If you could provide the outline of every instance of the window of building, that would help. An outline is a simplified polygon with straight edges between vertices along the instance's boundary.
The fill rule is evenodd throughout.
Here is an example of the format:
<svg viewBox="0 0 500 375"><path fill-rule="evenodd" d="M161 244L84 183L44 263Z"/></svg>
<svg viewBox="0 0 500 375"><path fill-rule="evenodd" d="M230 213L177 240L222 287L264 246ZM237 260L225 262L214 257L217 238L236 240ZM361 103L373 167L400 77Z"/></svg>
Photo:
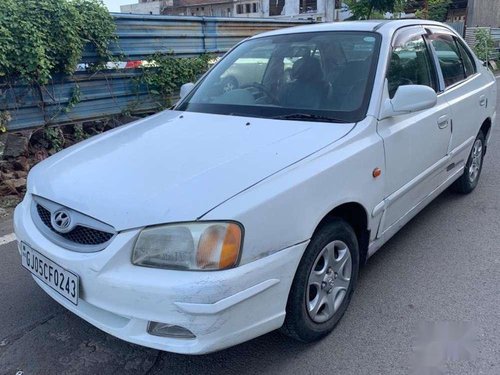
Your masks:
<svg viewBox="0 0 500 375"><path fill-rule="evenodd" d="M237 14L243 14L243 6L242 4L238 4L237 7Z"/></svg>
<svg viewBox="0 0 500 375"><path fill-rule="evenodd" d="M284 7L285 1L286 0L269 0L269 15L272 16L276 16L281 15Z"/></svg>
<svg viewBox="0 0 500 375"><path fill-rule="evenodd" d="M258 4L256 3L252 3L252 11L253 13L257 13L258 11Z"/></svg>
<svg viewBox="0 0 500 375"><path fill-rule="evenodd" d="M251 5L250 3L246 3L245 6L245 13L251 13Z"/></svg>
<svg viewBox="0 0 500 375"><path fill-rule="evenodd" d="M299 8L300 13L312 13L317 11L317 0L300 0L300 10Z"/></svg>

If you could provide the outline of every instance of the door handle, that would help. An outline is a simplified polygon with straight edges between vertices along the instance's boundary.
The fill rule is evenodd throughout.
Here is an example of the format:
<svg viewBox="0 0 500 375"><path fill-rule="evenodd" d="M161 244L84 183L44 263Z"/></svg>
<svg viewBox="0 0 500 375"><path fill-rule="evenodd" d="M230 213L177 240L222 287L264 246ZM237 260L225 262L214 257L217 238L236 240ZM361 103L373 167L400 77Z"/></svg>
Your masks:
<svg viewBox="0 0 500 375"><path fill-rule="evenodd" d="M439 128L442 129L446 128L448 126L449 120L448 115L443 115L438 118L437 123Z"/></svg>
<svg viewBox="0 0 500 375"><path fill-rule="evenodd" d="M487 104L487 99L485 95L481 95L479 101L479 105L482 106L486 106Z"/></svg>

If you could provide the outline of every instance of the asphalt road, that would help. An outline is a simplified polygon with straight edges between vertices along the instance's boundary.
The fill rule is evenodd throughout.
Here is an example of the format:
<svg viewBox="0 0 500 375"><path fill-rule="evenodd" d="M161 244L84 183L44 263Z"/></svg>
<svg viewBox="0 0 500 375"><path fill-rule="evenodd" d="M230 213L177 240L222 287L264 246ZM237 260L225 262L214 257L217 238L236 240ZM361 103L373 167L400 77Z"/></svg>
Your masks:
<svg viewBox="0 0 500 375"><path fill-rule="evenodd" d="M480 182L475 192L465 197L445 192L425 209L378 252L361 272L358 287L348 311L332 334L320 342L308 345L297 343L274 332L227 350L204 356L185 356L156 351L129 344L105 334L62 308L38 288L27 272L22 269L14 241L0 246L0 374L81 374L202 374L207 373L230 374L278 373L297 374L339 373L346 374L431 374L415 366L427 363L422 354L419 338L424 322L435 324L444 332L448 329L456 333L462 328L468 331L467 341L473 349L461 351L448 345L447 360L432 374L500 374L500 167L500 119L487 154ZM12 230L8 221L0 223L0 237ZM436 357L440 353L438 346L430 351Z"/></svg>

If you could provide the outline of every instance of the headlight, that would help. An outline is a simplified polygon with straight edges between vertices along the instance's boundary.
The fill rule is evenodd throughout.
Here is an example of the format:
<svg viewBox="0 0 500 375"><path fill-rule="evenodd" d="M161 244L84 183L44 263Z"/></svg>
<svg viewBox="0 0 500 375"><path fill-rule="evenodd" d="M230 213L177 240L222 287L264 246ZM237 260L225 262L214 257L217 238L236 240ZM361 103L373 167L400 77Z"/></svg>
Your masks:
<svg viewBox="0 0 500 375"><path fill-rule="evenodd" d="M174 269L203 270L216 270L234 267L239 259L242 241L242 229L240 225L232 222L201 222L199 223L184 223L163 225L146 228L142 230L135 244L132 256L132 263L136 265L159 268Z"/></svg>

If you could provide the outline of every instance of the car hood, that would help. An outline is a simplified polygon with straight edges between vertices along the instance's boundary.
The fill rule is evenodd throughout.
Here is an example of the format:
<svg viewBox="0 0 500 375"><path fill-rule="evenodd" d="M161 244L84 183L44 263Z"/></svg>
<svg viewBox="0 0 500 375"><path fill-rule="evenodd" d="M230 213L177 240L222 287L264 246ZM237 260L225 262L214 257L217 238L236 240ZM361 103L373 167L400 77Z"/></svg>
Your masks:
<svg viewBox="0 0 500 375"><path fill-rule="evenodd" d="M273 174L302 159L344 136L353 128L354 124L329 123L273 120L186 112L166 111L104 133L71 147L47 159L31 170L28 187L29 192L66 206L111 225L118 231L138 227L169 222L196 220L221 203Z"/></svg>

